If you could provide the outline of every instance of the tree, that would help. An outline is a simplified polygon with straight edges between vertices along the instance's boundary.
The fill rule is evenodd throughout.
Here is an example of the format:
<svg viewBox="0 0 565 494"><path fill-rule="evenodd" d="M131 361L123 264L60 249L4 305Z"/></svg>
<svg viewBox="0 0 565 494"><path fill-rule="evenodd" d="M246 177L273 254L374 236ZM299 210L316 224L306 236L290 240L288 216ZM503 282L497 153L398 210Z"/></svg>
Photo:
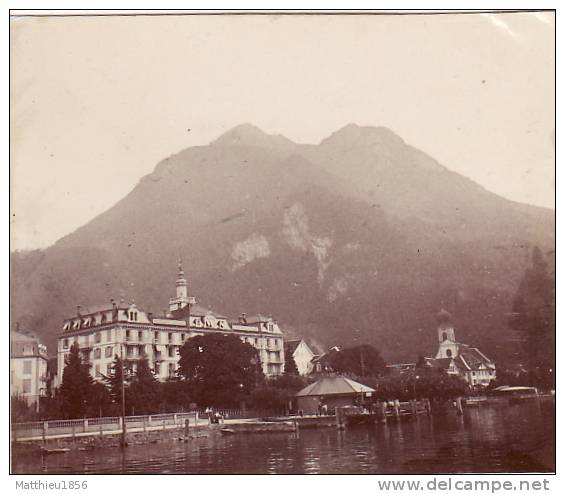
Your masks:
<svg viewBox="0 0 565 494"><path fill-rule="evenodd" d="M288 352L285 352L285 363L284 370L285 374L293 375L297 375L299 374L298 369L296 365L296 363L292 354L289 350Z"/></svg>
<svg viewBox="0 0 565 494"><path fill-rule="evenodd" d="M88 406L88 401L92 391L93 381L89 371L89 364L83 363L81 359L78 344L75 343L71 346L69 354L66 358L66 364L64 369L60 391L63 404L63 411L66 417L73 418L77 418L82 417L86 414Z"/></svg>
<svg viewBox="0 0 565 494"><path fill-rule="evenodd" d="M122 379L123 370L122 359L116 355L112 364L109 375L103 379L108 387L111 399L114 404L114 414L121 414L122 396L122 385L124 386L125 404L126 411L130 409L129 402L129 397L127 391L127 384L125 374Z"/></svg>
<svg viewBox="0 0 565 494"><path fill-rule="evenodd" d="M288 411L292 404L295 394L307 385L307 380L303 377L296 375L286 373L268 380L256 387L251 394L250 399L250 406L256 410L261 410L270 411L273 413L284 413Z"/></svg>
<svg viewBox="0 0 565 494"><path fill-rule="evenodd" d="M187 381L179 380L169 380L159 384L160 394L159 410L162 412L181 412L189 410L193 401L189 392L189 384Z"/></svg>
<svg viewBox="0 0 565 494"><path fill-rule="evenodd" d="M384 374L386 369L386 365L380 354L379 350L371 345L364 344L353 347L342 349L331 354L330 361L330 365L336 373L349 374L362 377L369 376L378 376Z"/></svg>
<svg viewBox="0 0 565 494"><path fill-rule="evenodd" d="M548 272L547 265L539 248L535 247L532 253L532 264L526 271L519 285L513 301L512 312L509 322L510 327L521 335L523 349L532 383L550 386L554 386L555 348L555 300L554 279Z"/></svg>
<svg viewBox="0 0 565 494"><path fill-rule="evenodd" d="M129 402L130 407L133 407L135 414L150 414L158 411L160 398L160 388L159 383L153 374L149 366L148 360L145 357L138 361L136 372L128 388Z"/></svg>
<svg viewBox="0 0 565 494"><path fill-rule="evenodd" d="M90 395L88 398L88 416L102 416L111 414L113 412L112 407L112 400L108 388L103 383L95 382L92 386Z"/></svg>
<svg viewBox="0 0 565 494"><path fill-rule="evenodd" d="M469 388L466 382L458 376L448 375L446 372L435 369L419 373L410 373L395 375L391 375L379 378L376 385L377 392L376 395L377 399L394 399L405 400L426 398L434 400L444 400L451 399L469 394Z"/></svg>
<svg viewBox="0 0 565 494"><path fill-rule="evenodd" d="M227 406L238 406L263 379L258 352L249 343L243 343L236 335L209 334L188 339L180 350L179 373L189 384L190 393L200 405Z"/></svg>

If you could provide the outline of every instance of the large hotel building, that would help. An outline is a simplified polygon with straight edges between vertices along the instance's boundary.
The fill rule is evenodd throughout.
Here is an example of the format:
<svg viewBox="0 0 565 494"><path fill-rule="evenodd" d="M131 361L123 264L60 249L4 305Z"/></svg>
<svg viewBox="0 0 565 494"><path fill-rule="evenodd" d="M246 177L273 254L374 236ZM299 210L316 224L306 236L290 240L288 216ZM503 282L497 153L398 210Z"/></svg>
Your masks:
<svg viewBox="0 0 565 494"><path fill-rule="evenodd" d="M157 378L161 380L176 377L180 348L189 337L214 333L237 335L243 342L248 343L258 350L263 371L268 376L280 375L284 370L283 334L275 320L259 315L248 318L244 313L236 320L231 320L197 304L194 297L188 297L188 285L181 264L176 284L176 298L170 299L169 308L161 318L147 313L133 303L111 301L100 306L85 308L78 306L76 315L65 320L58 341L57 358L58 374L62 380L66 356L74 343L78 344L83 360L91 365L91 375L98 380L110 374L114 356L122 356L127 372L135 372L137 363L141 358L146 357Z"/></svg>

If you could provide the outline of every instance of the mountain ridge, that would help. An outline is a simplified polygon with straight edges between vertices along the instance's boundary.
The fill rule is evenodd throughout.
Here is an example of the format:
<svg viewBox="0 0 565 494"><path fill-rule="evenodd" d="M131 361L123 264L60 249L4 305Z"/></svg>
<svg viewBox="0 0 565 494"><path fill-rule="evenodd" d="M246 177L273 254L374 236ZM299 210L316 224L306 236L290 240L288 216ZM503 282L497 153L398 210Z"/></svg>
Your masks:
<svg viewBox="0 0 565 494"><path fill-rule="evenodd" d="M433 349L435 314L443 303L461 325L462 340L491 348L496 357L511 358L515 349L505 349L512 337L504 320L519 279L528 262L528 252L535 243L550 251L554 243L554 219L551 211L506 200L448 169L386 129L346 125L316 145L297 144L281 136L268 134L246 123L227 132L208 145L190 147L163 159L117 204L50 247L31 256L12 253L12 318L42 335L52 348L60 322L78 304L98 303L112 297L131 296L157 314L173 294L176 260L182 254L193 293L222 313L272 312L289 332L329 345L360 341L374 343L390 359L415 359L414 348L428 354Z"/></svg>

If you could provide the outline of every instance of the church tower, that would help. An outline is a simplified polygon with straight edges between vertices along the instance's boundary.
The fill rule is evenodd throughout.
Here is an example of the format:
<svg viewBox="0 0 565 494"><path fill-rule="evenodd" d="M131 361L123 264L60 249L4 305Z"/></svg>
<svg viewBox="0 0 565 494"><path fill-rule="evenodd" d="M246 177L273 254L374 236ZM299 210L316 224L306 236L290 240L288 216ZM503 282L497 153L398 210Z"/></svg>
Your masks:
<svg viewBox="0 0 565 494"><path fill-rule="evenodd" d="M181 309L185 307L190 304L194 304L194 298L188 296L188 284L182 266L182 262L183 261L179 260L178 269L179 269L177 278L176 283L176 298L170 299L169 306L169 311L173 311Z"/></svg>
<svg viewBox="0 0 565 494"><path fill-rule="evenodd" d="M439 346L436 358L455 358L458 354L458 348L459 346L455 339L454 327L451 314L442 308L437 315L438 325L437 333L438 333Z"/></svg>

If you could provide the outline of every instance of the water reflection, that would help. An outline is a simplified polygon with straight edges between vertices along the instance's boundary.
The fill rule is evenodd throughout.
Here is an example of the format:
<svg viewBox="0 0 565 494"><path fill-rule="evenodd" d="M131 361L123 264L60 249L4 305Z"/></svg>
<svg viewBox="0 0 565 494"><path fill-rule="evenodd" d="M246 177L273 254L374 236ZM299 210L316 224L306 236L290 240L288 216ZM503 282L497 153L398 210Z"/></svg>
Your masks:
<svg viewBox="0 0 565 494"><path fill-rule="evenodd" d="M271 434L215 436L185 442L131 446L122 452L119 448L77 452L72 454L49 456L36 461L16 460L13 467L14 473L258 473L286 474L293 473L370 473L399 474L404 473L525 472L529 471L542 472L555 471L555 433L554 403L535 403L496 408L486 407L466 410L462 417L452 414L443 416L421 417L417 420L387 423L338 431L334 429L301 430L299 434Z"/></svg>

